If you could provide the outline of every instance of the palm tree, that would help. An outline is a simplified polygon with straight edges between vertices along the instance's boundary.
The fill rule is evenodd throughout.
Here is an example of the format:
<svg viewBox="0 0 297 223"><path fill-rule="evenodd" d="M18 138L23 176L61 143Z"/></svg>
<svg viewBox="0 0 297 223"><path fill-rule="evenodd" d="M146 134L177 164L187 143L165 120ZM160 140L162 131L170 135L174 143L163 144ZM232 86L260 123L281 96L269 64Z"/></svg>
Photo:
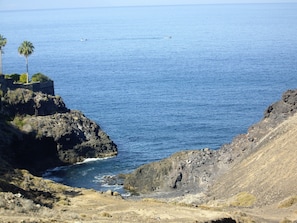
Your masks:
<svg viewBox="0 0 297 223"><path fill-rule="evenodd" d="M28 41L24 41L20 46L18 49L19 54L24 56L26 61L26 65L27 77L27 84L29 81L28 64L28 58L34 51L34 47L32 43Z"/></svg>
<svg viewBox="0 0 297 223"><path fill-rule="evenodd" d="M2 50L4 46L5 46L7 42L6 38L4 38L0 33L0 76L3 72L2 67L2 57L3 51Z"/></svg>

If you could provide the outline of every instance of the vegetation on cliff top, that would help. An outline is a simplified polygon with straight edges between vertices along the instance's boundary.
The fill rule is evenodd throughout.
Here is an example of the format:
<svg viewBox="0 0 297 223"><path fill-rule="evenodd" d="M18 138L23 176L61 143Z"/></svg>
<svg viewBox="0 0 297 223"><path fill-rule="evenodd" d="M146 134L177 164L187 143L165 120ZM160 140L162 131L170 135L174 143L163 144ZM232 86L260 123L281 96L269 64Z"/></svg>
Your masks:
<svg viewBox="0 0 297 223"><path fill-rule="evenodd" d="M25 83L29 83L29 74L28 61L28 57L32 54L33 54L35 48L33 44L29 41L23 41L19 47L18 48L18 52L19 54L24 56L25 57L26 65L26 73L21 75L18 78L18 75L11 75L11 79L12 77L16 82ZM0 75L3 74L2 64L2 60L3 48L7 44L7 40L4 36L0 34ZM41 82L49 80L49 78L44 75L40 73L39 73L32 77L32 82Z"/></svg>
<svg viewBox="0 0 297 223"><path fill-rule="evenodd" d="M14 73L16 74L6 74L5 77L7 79L13 79L15 83L27 83L27 74L18 74ZM49 77L39 72L40 73L33 74L31 80L32 83L37 82L46 82L52 80Z"/></svg>

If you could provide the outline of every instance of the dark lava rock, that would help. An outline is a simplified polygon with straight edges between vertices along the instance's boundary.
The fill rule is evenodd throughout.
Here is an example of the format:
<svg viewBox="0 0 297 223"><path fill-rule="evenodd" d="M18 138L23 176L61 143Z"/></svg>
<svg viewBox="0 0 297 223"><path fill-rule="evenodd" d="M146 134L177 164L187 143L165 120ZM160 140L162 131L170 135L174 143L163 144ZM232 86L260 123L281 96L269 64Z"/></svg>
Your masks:
<svg viewBox="0 0 297 223"><path fill-rule="evenodd" d="M197 192L201 192L202 188L207 187L210 181L216 174L218 166L214 164L215 160L214 155L216 152L207 148L202 150L182 151L174 154L168 158L155 162L144 165L138 168L132 174L127 174L124 181L124 185L126 189L145 194L153 192L173 192L178 191Z"/></svg>
<svg viewBox="0 0 297 223"><path fill-rule="evenodd" d="M297 109L297 90L288 90L288 91L284 93L281 100L273 104L268 107L264 114L264 117L267 118L282 119L287 117L295 113Z"/></svg>
<svg viewBox="0 0 297 223"><path fill-rule="evenodd" d="M125 176L124 185L125 188L137 193L148 194L152 194L152 192L165 192L174 196L181 195L186 192L195 193L206 193L208 189L216 179L228 170L235 164L239 162L253 152L257 150L263 143L267 143L265 136L271 129L275 127L287 118L295 113L297 109L297 90L289 90L283 94L282 100L275 103L268 107L264 114L264 118L259 122L249 128L247 133L236 136L230 144L226 144L217 150L205 149L193 151L185 151L179 152L167 158L157 162L146 164L138 168L133 172Z"/></svg>
<svg viewBox="0 0 297 223"><path fill-rule="evenodd" d="M24 89L18 89L13 91L9 91L1 98L0 109L0 158L15 167L29 169L32 173L39 174L46 169L58 166L72 164L83 161L87 158L95 158L108 157L117 155L117 146L101 128L97 124L86 117L81 112L69 110L65 105L61 97L49 95Z"/></svg>
<svg viewBox="0 0 297 223"><path fill-rule="evenodd" d="M64 113L59 113L47 116L33 116L25 117L22 121L23 125L20 129L30 135L34 134L36 138L42 140L51 138L53 140L59 158L62 162L71 164L73 163L80 162L87 158L99 158L113 156L117 154L117 147L105 132L103 132L99 126L94 122L85 117L80 111L71 111Z"/></svg>
<svg viewBox="0 0 297 223"><path fill-rule="evenodd" d="M20 88L12 91L8 89L7 93L2 97L1 104L1 113L8 116L13 117L16 115L32 115L41 116L67 112L70 111L66 107L61 97L57 96L49 95L38 92L35 92L25 89Z"/></svg>

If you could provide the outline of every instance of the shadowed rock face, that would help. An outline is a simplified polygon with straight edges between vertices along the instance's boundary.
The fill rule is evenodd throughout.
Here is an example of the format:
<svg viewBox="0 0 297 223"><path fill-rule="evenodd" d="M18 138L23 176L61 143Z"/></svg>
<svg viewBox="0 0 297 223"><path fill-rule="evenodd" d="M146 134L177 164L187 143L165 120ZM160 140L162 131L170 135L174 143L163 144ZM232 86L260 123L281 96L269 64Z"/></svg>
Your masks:
<svg viewBox="0 0 297 223"><path fill-rule="evenodd" d="M101 128L94 122L85 117L80 111L71 111L64 113L59 113L47 116L35 116L25 117L23 120L24 125L20 129L30 135L31 134L36 135L36 138L44 139L51 138L55 144L57 155L62 162L71 164L72 163L80 162L87 158L97 158L113 156L117 154L117 146L112 142L107 134L101 130Z"/></svg>
<svg viewBox="0 0 297 223"><path fill-rule="evenodd" d="M269 118L278 120L282 121L285 118L295 113L296 113L297 107L297 90L287 90L283 95L281 100L273 104L268 107L264 114L264 118Z"/></svg>
<svg viewBox="0 0 297 223"><path fill-rule="evenodd" d="M202 189L208 185L210 179L216 172L217 165L214 165L214 157L215 151L206 148L202 150L184 151L176 153L169 157L161 161L147 164L140 167L132 173L127 175L126 176L124 185L127 189L134 190L141 193L149 193L154 191L163 192L173 192L177 191L186 192L201 192Z"/></svg>
<svg viewBox="0 0 297 223"><path fill-rule="evenodd" d="M12 91L9 89L2 99L1 109L1 113L8 116L12 117L16 115L29 115L42 116L49 115L57 113L64 113L70 111L65 105L61 97L57 96L49 95L38 92L35 92L28 90L20 88Z"/></svg>
<svg viewBox="0 0 297 223"><path fill-rule="evenodd" d="M146 194L154 192L169 192L172 196L181 195L187 193L195 193L206 192L209 187L213 184L218 177L225 173L233 166L241 161L256 150L268 140L264 136L273 128L274 128L288 117L296 113L297 107L297 90L289 90L283 94L282 100L275 103L268 107L264 114L264 118L258 123L250 127L247 133L236 136L230 144L226 144L217 150L205 149L193 151L185 151L179 152L161 161L147 164L140 167L133 172L126 175L124 183L125 188L141 193Z"/></svg>
<svg viewBox="0 0 297 223"><path fill-rule="evenodd" d="M34 92L24 89L18 89L14 91L9 91L2 97L0 117L1 121L0 136L0 154L5 155L8 161L14 166L27 169L35 173L39 173L48 168L80 162L87 158L97 158L113 156L117 154L117 146L101 128L94 122L84 116L81 112L69 110L59 96L53 96ZM10 124L4 120L14 120Z"/></svg>

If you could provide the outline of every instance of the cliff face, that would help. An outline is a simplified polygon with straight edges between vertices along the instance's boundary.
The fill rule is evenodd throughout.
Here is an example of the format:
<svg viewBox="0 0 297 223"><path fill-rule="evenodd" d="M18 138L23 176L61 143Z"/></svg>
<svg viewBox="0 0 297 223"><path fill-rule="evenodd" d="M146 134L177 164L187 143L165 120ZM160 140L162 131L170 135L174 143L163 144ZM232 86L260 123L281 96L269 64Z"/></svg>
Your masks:
<svg viewBox="0 0 297 223"><path fill-rule="evenodd" d="M237 136L230 144L226 144L217 150L204 149L195 151L187 151L179 152L166 159L153 163L141 166L132 173L127 175L124 184L126 188L141 193L148 194L154 192L166 192L171 196L183 195L187 193L206 193L218 178L229 171L233 166L239 163L250 155L258 150L263 145L269 142L270 138L266 136L277 126L289 117L296 113L297 107L297 90L289 90L283 94L282 100L279 101L268 107L264 114L264 118L258 123L250 127L247 133Z"/></svg>
<svg viewBox="0 0 297 223"><path fill-rule="evenodd" d="M2 97L1 104L1 117L0 140L1 144L0 149L0 156L5 157L5 159L15 167L21 168L25 168L35 173L39 173L45 169L57 166L71 164L82 161L87 158L97 158L117 155L117 146L101 128L94 122L85 117L81 112L68 110L60 96L55 96L34 92L24 89L18 89L13 91L9 91Z"/></svg>
<svg viewBox="0 0 297 223"><path fill-rule="evenodd" d="M35 135L35 138L40 140L51 139L55 144L57 155L62 162L71 164L72 163L80 162L87 158L97 158L117 155L117 150L116 145L112 142L107 134L103 132L99 126L94 122L85 117L80 111L70 111L65 113L59 113L47 116L31 116L23 118L23 126L19 128L24 132L30 135Z"/></svg>
<svg viewBox="0 0 297 223"><path fill-rule="evenodd" d="M61 97L45 94L39 92L35 92L28 90L19 88L15 90L8 90L2 98L1 105L1 115L12 117L14 117L17 115L23 116L27 115L32 116L42 116L51 115L57 113L65 113L70 111L65 105Z"/></svg>

